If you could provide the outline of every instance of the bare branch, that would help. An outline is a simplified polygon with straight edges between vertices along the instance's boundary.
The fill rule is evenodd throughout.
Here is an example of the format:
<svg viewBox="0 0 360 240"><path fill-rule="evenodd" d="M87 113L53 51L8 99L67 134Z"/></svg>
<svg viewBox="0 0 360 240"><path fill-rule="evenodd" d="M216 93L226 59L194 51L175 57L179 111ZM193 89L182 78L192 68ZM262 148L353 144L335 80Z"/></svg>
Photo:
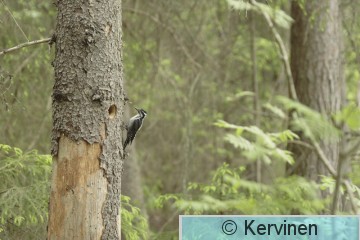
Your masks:
<svg viewBox="0 0 360 240"><path fill-rule="evenodd" d="M259 87L257 75L256 52L255 26L254 13L250 11L249 15L249 19L250 41L250 49L252 72L252 81L254 94L253 109L254 113L255 125L260 128L261 117L260 112L260 106ZM255 163L256 175L256 181L261 184L262 172L262 162L258 159L257 158Z"/></svg>
<svg viewBox="0 0 360 240"><path fill-rule="evenodd" d="M280 35L276 29L272 20L268 13L261 8L258 3L254 0L250 0L250 3L257 8L257 10L261 12L267 23L272 32L273 35L279 48L281 53L284 66L288 81L288 84L290 96L291 99L298 101L297 95L296 93L295 86L290 66L288 54L284 43Z"/></svg>
<svg viewBox="0 0 360 240"><path fill-rule="evenodd" d="M2 50L1 52L0 50L0 56L3 55L7 54L7 53L15 51L25 47L39 44L44 43L51 43L49 42L53 39L51 38L52 37L48 38L32 41L23 43L14 47Z"/></svg>
<svg viewBox="0 0 360 240"><path fill-rule="evenodd" d="M338 207L338 204L340 196L340 190L341 184L343 177L343 165L345 161L345 160L340 158L338 164L337 175L333 197L332 205L331 209L331 213L332 215L336 215Z"/></svg>

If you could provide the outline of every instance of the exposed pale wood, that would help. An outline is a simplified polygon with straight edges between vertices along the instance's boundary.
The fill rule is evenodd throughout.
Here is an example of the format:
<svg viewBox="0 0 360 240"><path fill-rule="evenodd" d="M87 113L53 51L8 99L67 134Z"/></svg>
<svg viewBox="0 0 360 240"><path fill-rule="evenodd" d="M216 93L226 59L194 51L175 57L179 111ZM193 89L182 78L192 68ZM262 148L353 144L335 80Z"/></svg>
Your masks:
<svg viewBox="0 0 360 240"><path fill-rule="evenodd" d="M102 234L103 227L102 208L106 198L107 186L107 180L104 175L103 171L100 167L100 160L101 148L99 143L89 144L82 140L75 142L63 135L59 141L59 152L54 162L52 181L50 205L50 212L48 238L49 240L62 239L100 239Z"/></svg>

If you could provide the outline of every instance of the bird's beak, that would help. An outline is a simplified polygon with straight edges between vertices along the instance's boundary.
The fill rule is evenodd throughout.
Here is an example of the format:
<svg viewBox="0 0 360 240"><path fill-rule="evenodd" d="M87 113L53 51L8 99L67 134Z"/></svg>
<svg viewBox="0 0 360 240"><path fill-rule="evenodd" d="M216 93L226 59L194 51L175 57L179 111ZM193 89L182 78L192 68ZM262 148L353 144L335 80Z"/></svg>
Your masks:
<svg viewBox="0 0 360 240"><path fill-rule="evenodd" d="M139 110L139 109L135 107L134 107L138 112Z"/></svg>

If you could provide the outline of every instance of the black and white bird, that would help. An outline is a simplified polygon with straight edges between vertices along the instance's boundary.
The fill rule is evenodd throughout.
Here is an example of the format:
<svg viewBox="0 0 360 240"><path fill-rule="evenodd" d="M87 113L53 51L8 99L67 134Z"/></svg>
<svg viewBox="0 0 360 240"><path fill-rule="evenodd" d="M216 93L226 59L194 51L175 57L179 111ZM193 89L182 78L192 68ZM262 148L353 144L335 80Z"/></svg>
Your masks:
<svg viewBox="0 0 360 240"><path fill-rule="evenodd" d="M139 131L142 126L144 118L145 118L147 114L146 110L134 108L137 110L138 114L130 118L129 122L127 126L127 137L124 143L123 148L125 151L126 146L130 144L131 144L135 137L137 132Z"/></svg>

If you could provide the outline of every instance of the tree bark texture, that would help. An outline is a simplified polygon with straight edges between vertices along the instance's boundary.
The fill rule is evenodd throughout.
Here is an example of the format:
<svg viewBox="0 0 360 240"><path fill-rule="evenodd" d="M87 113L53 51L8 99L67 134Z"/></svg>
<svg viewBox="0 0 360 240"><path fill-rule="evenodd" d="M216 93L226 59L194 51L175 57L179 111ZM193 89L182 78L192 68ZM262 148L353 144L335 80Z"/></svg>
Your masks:
<svg viewBox="0 0 360 240"><path fill-rule="evenodd" d="M339 111L344 101L345 84L343 75L342 54L342 38L341 21L338 0L325 0L321 1L313 0L307 0L301 8L298 1L292 1L291 13L294 20L291 31L291 66L293 74L296 91L300 102L316 110L325 115L329 116L333 113ZM327 171L319 159L315 151L311 149L302 147L291 146L292 151L294 151L297 163L293 172L306 177L312 180L319 181L319 175L328 175ZM319 143L335 169L337 164L339 156L339 144L338 139L325 139Z"/></svg>
<svg viewBox="0 0 360 240"><path fill-rule="evenodd" d="M121 0L59 0L55 3L58 9L57 22L55 33L56 45L55 59L53 63L55 70L55 81L53 91L53 126L52 141L53 171L49 209L48 239L120 239L120 190L123 160L122 139L122 129L124 102L124 96L122 78L121 33Z"/></svg>

